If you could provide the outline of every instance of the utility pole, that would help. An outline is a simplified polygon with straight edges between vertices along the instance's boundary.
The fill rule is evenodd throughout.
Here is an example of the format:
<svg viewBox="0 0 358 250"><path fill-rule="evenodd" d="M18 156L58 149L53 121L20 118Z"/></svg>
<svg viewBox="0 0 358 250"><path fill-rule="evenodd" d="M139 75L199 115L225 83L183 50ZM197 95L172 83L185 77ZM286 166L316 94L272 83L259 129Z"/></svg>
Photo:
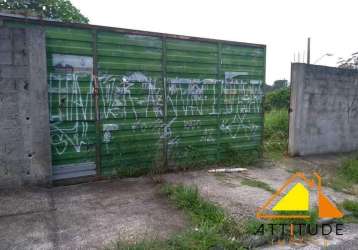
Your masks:
<svg viewBox="0 0 358 250"><path fill-rule="evenodd" d="M310 51L311 47L310 49L311 45L311 40L309 36L307 43L307 64L310 64Z"/></svg>

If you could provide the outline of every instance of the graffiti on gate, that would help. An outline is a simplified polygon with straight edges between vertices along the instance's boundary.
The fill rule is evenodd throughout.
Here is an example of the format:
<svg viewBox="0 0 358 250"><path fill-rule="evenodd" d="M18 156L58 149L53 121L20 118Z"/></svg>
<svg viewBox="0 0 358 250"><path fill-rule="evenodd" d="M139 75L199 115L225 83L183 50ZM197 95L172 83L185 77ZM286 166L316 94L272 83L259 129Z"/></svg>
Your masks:
<svg viewBox="0 0 358 250"><path fill-rule="evenodd" d="M179 124L184 131L188 131L202 129L200 141L206 143L216 141L215 128L205 128L203 117L219 117L219 128L221 132L233 139L239 138L243 133L249 137L256 133L260 126L250 121L250 114L257 114L261 112L261 104L262 92L260 80L241 80L236 78L241 75L245 75L245 72L232 72L224 75L226 80L206 79L168 78L166 83L167 93L167 121L164 125L164 95L163 84L159 78L151 77L141 72L135 72L125 75L100 74L98 78L100 94L100 113L102 125L102 142L107 144L111 142L115 131L120 131L124 127L132 133L147 132L157 135L158 140L166 138L169 145L179 145L181 138L173 132L172 124ZM61 62L57 64L57 69L62 69L49 74L49 89L50 115L52 142L56 154L60 155L70 148L76 152L81 152L81 147L86 147L95 141L93 132L94 128L95 111L93 97L93 75L89 71L77 70L82 67L90 69L92 61L83 57L71 57L69 62ZM56 60L61 61L62 57Z"/></svg>

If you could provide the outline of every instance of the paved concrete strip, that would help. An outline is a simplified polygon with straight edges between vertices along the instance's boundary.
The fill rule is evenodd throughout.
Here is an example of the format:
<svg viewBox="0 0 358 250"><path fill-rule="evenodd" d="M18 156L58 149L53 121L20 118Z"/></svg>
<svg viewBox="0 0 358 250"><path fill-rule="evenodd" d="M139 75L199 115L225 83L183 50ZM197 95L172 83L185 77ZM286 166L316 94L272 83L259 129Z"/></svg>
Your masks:
<svg viewBox="0 0 358 250"><path fill-rule="evenodd" d="M0 198L0 215L0 249L73 249L77 248L92 249L102 248L118 240L122 240L131 242L154 238L163 239L185 228L187 223L184 214L180 211L174 208L160 192L160 187L147 178L132 179L108 181L47 189L32 189L13 191L0 191Z"/></svg>

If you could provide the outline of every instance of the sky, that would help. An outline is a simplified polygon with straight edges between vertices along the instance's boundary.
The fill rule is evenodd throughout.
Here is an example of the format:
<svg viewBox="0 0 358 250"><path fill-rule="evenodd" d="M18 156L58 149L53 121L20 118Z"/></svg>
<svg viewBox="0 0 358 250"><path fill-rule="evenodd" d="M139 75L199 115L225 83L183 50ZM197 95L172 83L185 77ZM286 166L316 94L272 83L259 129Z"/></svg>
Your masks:
<svg viewBox="0 0 358 250"><path fill-rule="evenodd" d="M307 38L311 36L311 64L321 58L316 64L331 66L336 66L339 57L347 58L353 53L358 51L358 41L357 20L358 0L352 0L247 0L222 0L218 1L206 0L105 0L99 1L79 0L70 0L89 19L91 24L150 31L192 36L261 44L265 44L267 48L266 75L266 82L270 84L279 79L290 79L290 63L298 60L298 52L302 63L307 49ZM332 56L322 56L328 53Z"/></svg>

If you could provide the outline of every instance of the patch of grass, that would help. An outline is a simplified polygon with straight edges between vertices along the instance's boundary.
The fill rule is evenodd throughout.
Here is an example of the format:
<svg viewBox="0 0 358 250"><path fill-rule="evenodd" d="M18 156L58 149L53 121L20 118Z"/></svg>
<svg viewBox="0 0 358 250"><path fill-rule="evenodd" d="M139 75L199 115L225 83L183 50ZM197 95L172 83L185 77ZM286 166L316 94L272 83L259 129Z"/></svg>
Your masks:
<svg viewBox="0 0 358 250"><path fill-rule="evenodd" d="M242 226L244 232L248 235L254 235L257 231L257 230L263 222L255 218L251 218L244 221L241 226Z"/></svg>
<svg viewBox="0 0 358 250"><path fill-rule="evenodd" d="M272 193L276 192L275 191L275 189L274 189L269 185L268 184L261 181L249 179L245 179L240 183L243 185L254 187L260 188Z"/></svg>
<svg viewBox="0 0 358 250"><path fill-rule="evenodd" d="M346 160L344 161L340 170L339 169L339 174L351 183L358 184L358 155L354 157Z"/></svg>
<svg viewBox="0 0 358 250"><path fill-rule="evenodd" d="M204 199L199 195L197 188L193 187L188 187L180 185L177 186L167 185L164 187L164 191L177 207L184 210L190 216L191 220L196 227L196 228L200 228L201 226L215 228L218 232L223 234L230 238L238 236L239 231L237 229L235 221L225 213L223 209Z"/></svg>
<svg viewBox="0 0 358 250"><path fill-rule="evenodd" d="M130 245L120 242L116 245L116 249L140 250L179 249L179 250L194 249L204 250L209 249L243 249L238 237L241 232L240 229L232 218L226 215L223 209L203 199L199 194L197 188L181 186L165 185L163 189L164 192L175 205L186 212L192 221L193 227L164 241L145 241Z"/></svg>
<svg viewBox="0 0 358 250"><path fill-rule="evenodd" d="M279 239L289 239L289 231L285 231L285 235L281 235L280 224L285 223L289 224L293 223L297 224L302 223L315 223L317 219L317 213L311 213L312 220L292 220L260 221L255 218L245 220L239 223L239 224L226 214L224 210L214 204L203 199L199 194L197 188L193 187L187 187L180 185L165 185L163 189L164 193L168 196L175 206L185 211L189 216L192 222L192 227L185 231L174 236L167 240L161 240L145 241L134 244L127 244L120 241L115 247L115 249L137 250L171 250L180 249L178 250L195 249L203 250L212 249L241 249L252 248L254 243L251 240L255 238L255 234L262 223L267 224L271 223L276 225L273 237L269 235L260 236L265 243Z"/></svg>
<svg viewBox="0 0 358 250"><path fill-rule="evenodd" d="M269 111L273 109L286 109L286 111L289 107L290 97L290 88L288 87L284 87L267 93L265 97L264 104L264 109L265 111Z"/></svg>
<svg viewBox="0 0 358 250"><path fill-rule="evenodd" d="M349 200L345 200L342 205L343 205L343 208L351 212L353 216L358 218L358 202Z"/></svg>
<svg viewBox="0 0 358 250"><path fill-rule="evenodd" d="M353 216L344 216L344 217L337 220L340 223L349 223L358 224L358 218Z"/></svg>
<svg viewBox="0 0 358 250"><path fill-rule="evenodd" d="M272 110L269 112L265 113L264 130L264 152L265 156L272 159L277 160L281 159L287 151L288 141L289 119L288 110L284 109L280 109L278 110Z"/></svg>
<svg viewBox="0 0 358 250"><path fill-rule="evenodd" d="M343 223L358 223L358 202L349 200L345 200L345 201L337 205L339 209L344 209L347 211L351 212L353 214L349 215L345 214L343 218L338 219L338 222Z"/></svg>
<svg viewBox="0 0 358 250"><path fill-rule="evenodd" d="M193 222L199 225L204 224L208 224L213 225L222 224L225 219L225 215L222 209L219 208L200 197L197 188L192 187L180 186L165 185L163 189L164 191L177 207L184 210L190 215Z"/></svg>
<svg viewBox="0 0 358 250"><path fill-rule="evenodd" d="M329 181L329 185L334 189L337 191L341 191L350 193L357 194L357 192L354 188L358 186L358 155L355 155L354 157L348 158L343 161L341 166L338 170L335 176Z"/></svg>

